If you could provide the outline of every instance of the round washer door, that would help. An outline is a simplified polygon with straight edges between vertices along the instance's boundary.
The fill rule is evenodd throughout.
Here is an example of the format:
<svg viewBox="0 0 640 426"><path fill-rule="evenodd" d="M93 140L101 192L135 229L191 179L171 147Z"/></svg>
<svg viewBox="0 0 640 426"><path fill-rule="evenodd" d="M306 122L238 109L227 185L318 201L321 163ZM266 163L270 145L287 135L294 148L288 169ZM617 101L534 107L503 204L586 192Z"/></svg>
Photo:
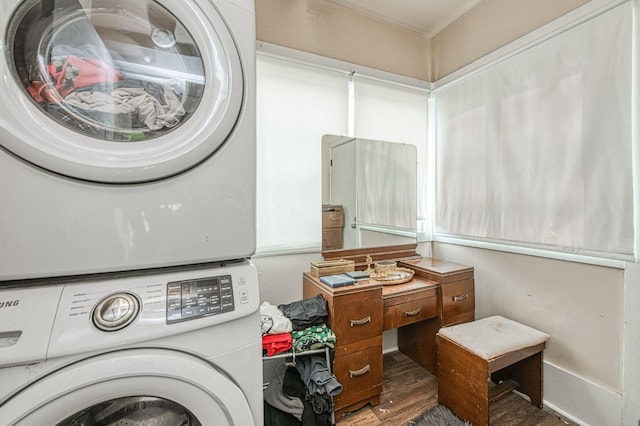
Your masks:
<svg viewBox="0 0 640 426"><path fill-rule="evenodd" d="M172 416L187 416L190 425L252 425L256 423L245 395L230 379L202 360L180 352L158 349L133 349L104 354L69 365L43 378L24 389L0 406L0 417L5 424L20 425L50 425L69 426L95 407L111 405L110 409L102 410L96 415L103 416L110 411L113 420L123 402L134 397L140 397L144 411L130 413L127 419L119 418L112 424L155 424ZM150 410L148 400L165 401L169 409L163 409L161 404L154 404ZM111 424L104 418L99 418L95 424ZM154 412L155 418L145 417Z"/></svg>
<svg viewBox="0 0 640 426"><path fill-rule="evenodd" d="M147 182L172 176L197 165L218 150L227 140L241 114L244 94L244 76L240 56L229 28L211 1L202 0L143 0L132 2L112 0L87 1L79 0L26 0L19 3L6 23L5 60L0 60L0 90L3 94L3 104L0 108L0 145L28 162L59 174L96 182L115 183Z"/></svg>

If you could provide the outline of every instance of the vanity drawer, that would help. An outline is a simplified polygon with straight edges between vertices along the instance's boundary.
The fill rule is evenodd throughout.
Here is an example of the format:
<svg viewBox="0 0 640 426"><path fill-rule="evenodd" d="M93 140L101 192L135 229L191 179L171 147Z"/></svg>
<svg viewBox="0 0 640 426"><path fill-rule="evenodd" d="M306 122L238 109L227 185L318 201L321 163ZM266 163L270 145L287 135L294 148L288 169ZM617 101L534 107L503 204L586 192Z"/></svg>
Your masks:
<svg viewBox="0 0 640 426"><path fill-rule="evenodd" d="M403 303L384 307L384 317L383 326L384 330L394 329L430 318L438 316L438 305L436 297L434 293L432 296L408 301Z"/></svg>
<svg viewBox="0 0 640 426"><path fill-rule="evenodd" d="M367 291L345 295L338 297L334 297L332 311L330 314L331 321L331 327L336 336L336 345L343 346L359 341L382 335L383 316L382 299L380 290L376 291Z"/></svg>
<svg viewBox="0 0 640 426"><path fill-rule="evenodd" d="M446 283L441 285L442 297L442 317L444 322L449 322L446 320L452 320L459 316L467 315L474 312L475 306L474 283L473 277L467 279Z"/></svg>
<svg viewBox="0 0 640 426"><path fill-rule="evenodd" d="M343 228L328 228L322 230L322 250L334 250L343 248Z"/></svg>
<svg viewBox="0 0 640 426"><path fill-rule="evenodd" d="M344 224L344 212L341 206L333 206L329 207L323 207L322 214L322 228L343 228Z"/></svg>
<svg viewBox="0 0 640 426"><path fill-rule="evenodd" d="M343 408L379 395L382 390L383 374L382 347L381 336L377 339L373 339L378 343L357 351L344 353L336 352L334 363L334 374L337 380L343 385L343 391L334 398L335 409L339 410Z"/></svg>

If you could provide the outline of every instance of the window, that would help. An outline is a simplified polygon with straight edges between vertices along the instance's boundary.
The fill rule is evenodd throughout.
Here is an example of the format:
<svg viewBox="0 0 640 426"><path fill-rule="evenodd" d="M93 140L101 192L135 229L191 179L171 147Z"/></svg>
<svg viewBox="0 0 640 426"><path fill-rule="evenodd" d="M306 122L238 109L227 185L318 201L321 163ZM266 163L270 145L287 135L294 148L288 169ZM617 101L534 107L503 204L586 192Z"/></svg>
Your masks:
<svg viewBox="0 0 640 426"><path fill-rule="evenodd" d="M417 225L419 230L427 228L422 222L426 221L427 215L427 183L428 91L356 76L354 83L355 113L355 136L359 138L372 139L409 144L415 146L417 151L417 211L407 215L402 204L396 205L396 212L386 212L390 216L399 218L406 217L413 219L415 214L419 214L417 220L422 223ZM365 217L378 214L377 212L361 209ZM396 199L402 200L402 191L396 190ZM373 220L374 223L385 223L385 220ZM372 179L364 176L360 179ZM416 228L415 223L409 228Z"/></svg>
<svg viewBox="0 0 640 426"><path fill-rule="evenodd" d="M419 155L426 153L427 139L427 90L360 76L351 77L354 73L347 68L340 70L259 53L257 64L257 252L263 254L273 252L304 250L319 250L321 246L321 144L322 136L328 134L348 136L349 128L355 128L355 137L401 142L416 145ZM351 79L354 83L353 102L355 115L349 115L349 89ZM426 167L419 161L419 171L426 175Z"/></svg>
<svg viewBox="0 0 640 426"><path fill-rule="evenodd" d="M630 3L626 3L530 48L436 90L436 236L447 236L604 257L627 259L632 258L634 246L631 117L631 39L632 12Z"/></svg>
<svg viewBox="0 0 640 426"><path fill-rule="evenodd" d="M321 138L325 133L342 134L347 133L348 74L262 55L258 55L257 62L257 252L268 252L319 248L321 244Z"/></svg>

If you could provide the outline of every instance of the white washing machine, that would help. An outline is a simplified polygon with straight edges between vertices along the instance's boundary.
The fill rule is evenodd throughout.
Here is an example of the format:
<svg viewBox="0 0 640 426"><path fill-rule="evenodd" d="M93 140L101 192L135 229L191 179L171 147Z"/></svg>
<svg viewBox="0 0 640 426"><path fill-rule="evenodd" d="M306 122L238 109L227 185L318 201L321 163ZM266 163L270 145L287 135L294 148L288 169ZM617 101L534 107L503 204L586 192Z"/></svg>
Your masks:
<svg viewBox="0 0 640 426"><path fill-rule="evenodd" d="M246 261L235 265L201 269L173 268L167 273L128 275L93 281L48 282L46 286L0 288L0 423L4 425L65 426L88 425L204 425L230 425L247 426L262 423L262 391L261 342L257 275L253 265Z"/></svg>
<svg viewBox="0 0 640 426"><path fill-rule="evenodd" d="M0 202L0 282L191 264L250 257L255 249L255 14L253 0L3 0L0 4L0 94Z"/></svg>

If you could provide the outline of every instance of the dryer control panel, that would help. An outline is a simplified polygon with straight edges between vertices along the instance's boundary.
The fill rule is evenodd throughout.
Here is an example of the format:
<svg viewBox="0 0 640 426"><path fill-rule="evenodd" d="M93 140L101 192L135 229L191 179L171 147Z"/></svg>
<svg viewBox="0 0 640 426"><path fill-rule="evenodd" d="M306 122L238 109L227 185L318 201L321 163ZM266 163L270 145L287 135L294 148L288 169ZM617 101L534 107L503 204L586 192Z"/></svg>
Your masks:
<svg viewBox="0 0 640 426"><path fill-rule="evenodd" d="M232 279L232 275L222 275L191 280L171 282L167 284L167 306L166 319L168 324L197 318L205 316L229 312L234 310L234 299Z"/></svg>

